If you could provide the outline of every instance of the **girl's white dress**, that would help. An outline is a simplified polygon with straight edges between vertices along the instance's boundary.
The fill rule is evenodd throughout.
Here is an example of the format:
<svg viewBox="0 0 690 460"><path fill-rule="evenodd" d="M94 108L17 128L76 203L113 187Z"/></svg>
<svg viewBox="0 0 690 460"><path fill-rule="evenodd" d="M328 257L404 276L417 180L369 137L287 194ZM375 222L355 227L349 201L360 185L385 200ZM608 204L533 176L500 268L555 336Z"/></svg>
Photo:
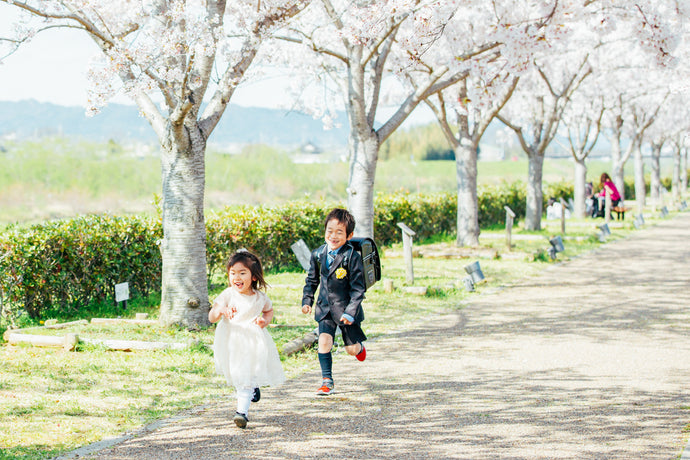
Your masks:
<svg viewBox="0 0 690 460"><path fill-rule="evenodd" d="M254 291L254 295L244 295L232 288L227 288L216 298L215 303L237 308L237 313L230 321L223 316L216 327L214 345L214 355L217 372L225 377L228 383L239 389L249 389L264 386L277 385L285 381L285 377L276 346L267 330L258 326L254 321L265 311L271 311L272 303L266 294L260 291Z"/></svg>

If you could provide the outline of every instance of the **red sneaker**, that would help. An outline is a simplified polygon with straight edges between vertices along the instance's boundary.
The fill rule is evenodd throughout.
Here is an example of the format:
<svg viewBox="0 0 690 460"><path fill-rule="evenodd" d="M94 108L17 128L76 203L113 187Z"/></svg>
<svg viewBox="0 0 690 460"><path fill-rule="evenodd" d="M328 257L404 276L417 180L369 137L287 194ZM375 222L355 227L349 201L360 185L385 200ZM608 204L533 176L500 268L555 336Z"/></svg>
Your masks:
<svg viewBox="0 0 690 460"><path fill-rule="evenodd" d="M334 386L333 380L328 378L323 378L323 383L321 387L317 390L316 394L319 396L325 396L329 395L333 392Z"/></svg>
<svg viewBox="0 0 690 460"><path fill-rule="evenodd" d="M366 358L366 350L364 345L362 343L362 348L360 352L356 355L357 360L362 361L364 361Z"/></svg>

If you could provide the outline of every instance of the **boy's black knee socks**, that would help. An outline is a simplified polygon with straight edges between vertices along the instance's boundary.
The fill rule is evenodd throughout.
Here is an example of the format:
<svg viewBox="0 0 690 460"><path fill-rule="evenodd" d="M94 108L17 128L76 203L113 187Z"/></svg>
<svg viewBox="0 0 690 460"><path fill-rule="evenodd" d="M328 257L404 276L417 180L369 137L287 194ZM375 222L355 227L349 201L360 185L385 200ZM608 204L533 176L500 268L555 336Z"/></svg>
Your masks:
<svg viewBox="0 0 690 460"><path fill-rule="evenodd" d="M328 378L332 379L332 356L331 351L327 353L318 353L318 356L323 378Z"/></svg>

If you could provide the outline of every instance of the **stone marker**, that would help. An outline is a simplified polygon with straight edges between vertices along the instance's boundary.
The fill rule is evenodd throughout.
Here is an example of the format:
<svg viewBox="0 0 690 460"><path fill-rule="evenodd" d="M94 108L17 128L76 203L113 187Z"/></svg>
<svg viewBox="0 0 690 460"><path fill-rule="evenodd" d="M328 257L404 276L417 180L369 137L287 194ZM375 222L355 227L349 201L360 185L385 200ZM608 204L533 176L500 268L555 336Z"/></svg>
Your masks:
<svg viewBox="0 0 690 460"><path fill-rule="evenodd" d="M301 239L291 245L291 249L296 256L300 264L306 272L310 267L310 260L311 252L305 242Z"/></svg>
<svg viewBox="0 0 690 460"><path fill-rule="evenodd" d="M407 286L402 288L406 293L423 296L427 294L428 288L425 286Z"/></svg>

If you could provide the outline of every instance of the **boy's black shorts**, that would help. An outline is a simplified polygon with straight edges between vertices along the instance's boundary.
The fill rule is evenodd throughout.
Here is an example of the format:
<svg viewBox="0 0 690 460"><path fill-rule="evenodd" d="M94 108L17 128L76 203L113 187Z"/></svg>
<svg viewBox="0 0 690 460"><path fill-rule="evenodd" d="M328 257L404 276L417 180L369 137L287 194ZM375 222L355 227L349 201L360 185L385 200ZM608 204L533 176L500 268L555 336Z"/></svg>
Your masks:
<svg viewBox="0 0 690 460"><path fill-rule="evenodd" d="M344 325L334 321L330 313L328 313L322 320L318 322L318 326L319 334L326 333L334 337L336 332L336 328L340 327L342 333L343 341L346 346L353 345L365 341L367 338L362 329L359 323L354 323L351 325Z"/></svg>

